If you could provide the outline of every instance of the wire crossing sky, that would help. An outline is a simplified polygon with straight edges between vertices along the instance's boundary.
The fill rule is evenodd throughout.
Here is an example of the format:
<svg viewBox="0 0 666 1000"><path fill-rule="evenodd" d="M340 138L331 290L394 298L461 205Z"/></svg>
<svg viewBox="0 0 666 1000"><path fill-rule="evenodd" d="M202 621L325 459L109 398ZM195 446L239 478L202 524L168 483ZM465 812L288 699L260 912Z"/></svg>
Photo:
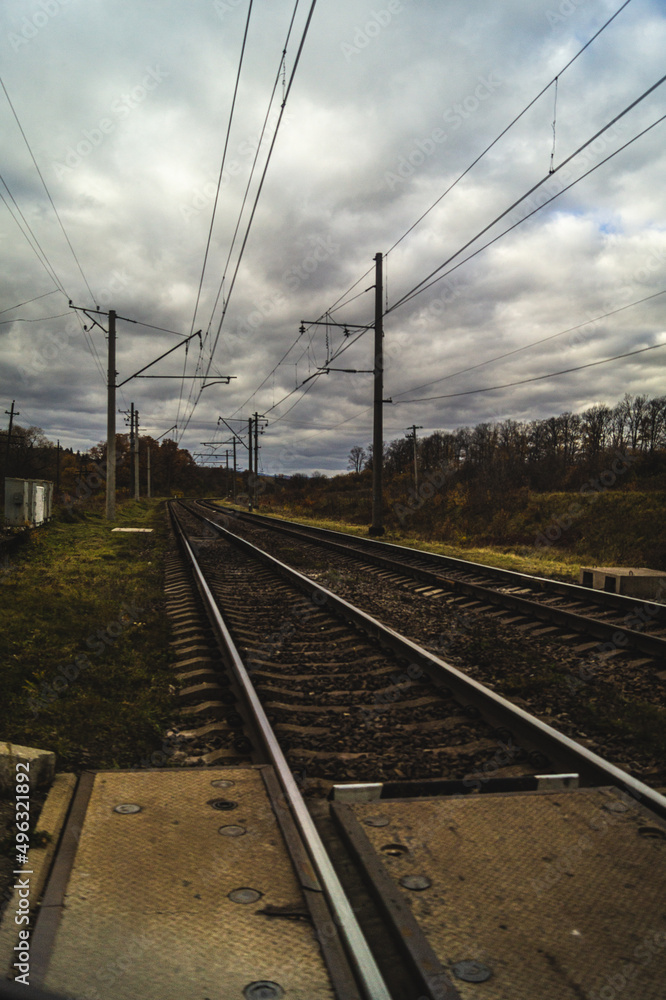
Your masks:
<svg viewBox="0 0 666 1000"><path fill-rule="evenodd" d="M118 383L166 351L178 335L203 327L202 341L166 357L153 371L171 378L129 383L123 389L142 414L142 430L157 438L177 421L179 442L193 452L228 437L220 416L243 422L254 411L269 415L261 451L261 468L270 473L345 471L350 448L371 440L372 338L358 328L373 322L373 257L386 251L385 394L402 404L385 410L385 438L401 437L412 421L428 433L486 421L543 417L618 400L625 392L666 395L664 359L666 283L665 86L647 92L662 77L666 32L666 0L598 0L566 5L546 0L509 0L492 6L477 0L317 0L252 0L226 0L130 5L113 0L97 5L59 1L32 9L20 0L5 0L0 11L0 131L0 385L5 398L62 444L86 450L105 436L106 339L99 327L83 332L66 299L135 319L118 322Z"/></svg>

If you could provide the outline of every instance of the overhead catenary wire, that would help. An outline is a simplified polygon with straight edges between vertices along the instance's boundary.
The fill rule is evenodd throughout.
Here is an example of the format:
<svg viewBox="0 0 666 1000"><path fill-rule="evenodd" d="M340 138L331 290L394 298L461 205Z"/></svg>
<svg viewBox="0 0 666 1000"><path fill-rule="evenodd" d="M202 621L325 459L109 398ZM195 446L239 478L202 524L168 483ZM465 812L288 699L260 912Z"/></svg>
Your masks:
<svg viewBox="0 0 666 1000"><path fill-rule="evenodd" d="M14 106L12 102L2 77L0 77L0 83L25 143L33 163L65 239L86 287L94 303L95 297L84 273L79 259L70 240L47 185L33 153L32 149Z"/></svg>
<svg viewBox="0 0 666 1000"><path fill-rule="evenodd" d="M227 127L220 168L203 261L192 319L190 330L190 335L193 332L200 300L213 232L219 197L225 166L240 81L252 10L253 0L250 0L246 20L238 66ZM187 351L180 387L176 419L176 425L179 425L182 400L184 391L187 356ZM203 342L202 341L197 369L203 354ZM194 382L188 396L188 405L191 400Z"/></svg>
<svg viewBox="0 0 666 1000"><path fill-rule="evenodd" d="M635 107L666 80L665 74L634 101L557 166L552 173L548 173L441 264L400 298L387 310L387 314L392 312L429 288L461 265L466 262L516 228L610 160L662 122L666 115L660 117L602 160L497 236L446 272L437 278L433 278L458 256L472 245L528 197L589 146L606 131Z"/></svg>
<svg viewBox="0 0 666 1000"><path fill-rule="evenodd" d="M221 316L205 374L204 379L208 377L228 306L251 230L257 207L261 194L285 110L299 63L317 0L311 0L311 4L303 30L292 70L289 79L284 99L282 103L278 120L268 153L245 232L232 278L224 309ZM181 440L187 428L201 396L203 390L202 386L181 431Z"/></svg>
<svg viewBox="0 0 666 1000"><path fill-rule="evenodd" d="M45 297L49 296L56 293L56 291L60 291L60 289L54 289L50 291L39 295L19 303L14 306L6 308L7 309L0 310L0 315L5 313L16 309Z"/></svg>
<svg viewBox="0 0 666 1000"><path fill-rule="evenodd" d="M487 154L503 137L533 106L564 73L586 50L612 22L632 0L626 0L620 7L576 53L521 111L512 120L496 137L445 190L387 251L387 255L403 241L451 191Z"/></svg>
<svg viewBox="0 0 666 1000"><path fill-rule="evenodd" d="M559 79L628 5L632 0L626 0L621 5L559 71L487 146L435 201L402 235L386 252L386 256L402 242L444 198L473 168L554 84L555 88L553 129L553 150L551 158L551 166L548 177L554 172L553 163L555 147L555 137L557 98L557 88ZM342 294L326 312L321 314L320 319L327 314L333 313L364 293L360 293L349 299L344 299L372 271L370 267L347 291ZM386 306L386 314L398 306L399 302L390 307ZM252 395L258 391L264 383L262 382ZM521 200L533 192L528 192ZM598 135L589 140L593 142ZM475 239L482 235L482 230ZM464 246L458 253L463 252Z"/></svg>
<svg viewBox="0 0 666 1000"><path fill-rule="evenodd" d="M484 387L447 394L403 400L394 403L394 405L403 405L482 393L543 380L601 365L661 348L666 347L666 342L627 352L607 358L562 370L488 387Z"/></svg>
<svg viewBox="0 0 666 1000"><path fill-rule="evenodd" d="M473 365L456 371L405 390L393 393L392 397L394 401L399 397L439 383L499 361L565 335L576 331L622 312L653 299L666 294L666 289L634 301L624 306L611 310L593 318L517 348Z"/></svg>

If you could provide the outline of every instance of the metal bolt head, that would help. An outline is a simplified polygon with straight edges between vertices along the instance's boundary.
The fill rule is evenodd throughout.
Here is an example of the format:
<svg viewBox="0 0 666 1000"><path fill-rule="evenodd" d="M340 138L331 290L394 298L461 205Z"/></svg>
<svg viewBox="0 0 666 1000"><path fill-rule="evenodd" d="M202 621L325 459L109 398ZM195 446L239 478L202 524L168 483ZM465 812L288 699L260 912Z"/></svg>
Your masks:
<svg viewBox="0 0 666 1000"><path fill-rule="evenodd" d="M475 983L484 982L491 978L492 973L490 969L482 963L475 960L463 960L452 965L452 970L455 976L462 981Z"/></svg>
<svg viewBox="0 0 666 1000"><path fill-rule="evenodd" d="M389 824L389 818L382 816L370 816L363 820L364 824L373 827L383 827Z"/></svg>
<svg viewBox="0 0 666 1000"><path fill-rule="evenodd" d="M227 779L217 779L210 782L211 786L217 788L227 788L232 787L235 783L234 781Z"/></svg>
<svg viewBox="0 0 666 1000"><path fill-rule="evenodd" d="M120 803L112 810L116 813L123 815L135 814L141 811L141 807L137 804L131 803Z"/></svg>
<svg viewBox="0 0 666 1000"><path fill-rule="evenodd" d="M400 884L406 888L415 891L421 891L430 887L432 883L428 877L421 875L407 875L400 879Z"/></svg>
<svg viewBox="0 0 666 1000"><path fill-rule="evenodd" d="M258 901L263 894L257 890L248 887L244 887L232 891L228 894L228 898L233 902L241 904L250 904Z"/></svg>
<svg viewBox="0 0 666 1000"><path fill-rule="evenodd" d="M229 811L234 809L237 807L238 803L232 800L221 798L208 800L208 804L214 809L221 811Z"/></svg>
<svg viewBox="0 0 666 1000"><path fill-rule="evenodd" d="M238 837L243 836L247 832L244 827L237 825L225 825L218 828L218 833L223 836L232 837Z"/></svg>
<svg viewBox="0 0 666 1000"><path fill-rule="evenodd" d="M264 981L259 981L248 984L244 989L243 994L246 1000L278 1000L284 996L284 992L280 986L274 982Z"/></svg>
<svg viewBox="0 0 666 1000"><path fill-rule="evenodd" d="M610 812L615 813L623 813L629 811L629 806L621 801L612 801L604 804L602 808Z"/></svg>

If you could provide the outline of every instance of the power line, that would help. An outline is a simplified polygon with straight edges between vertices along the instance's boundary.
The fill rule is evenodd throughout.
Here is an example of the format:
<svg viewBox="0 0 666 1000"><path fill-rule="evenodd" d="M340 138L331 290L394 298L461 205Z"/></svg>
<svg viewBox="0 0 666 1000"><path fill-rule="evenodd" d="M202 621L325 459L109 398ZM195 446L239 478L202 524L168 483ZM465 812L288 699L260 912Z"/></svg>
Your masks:
<svg viewBox="0 0 666 1000"><path fill-rule="evenodd" d="M248 9L234 89L229 116L223 151L215 196L204 257L191 326L190 333L193 331L200 299L204 276L209 253L219 196L224 170L238 92L252 10L253 0L249 0Z"/></svg>
<svg viewBox="0 0 666 1000"><path fill-rule="evenodd" d="M406 237L442 200L473 168L499 141L526 113L553 84L557 84L558 79L585 51L594 41L612 22L632 0L626 0L618 9L598 30L558 72L525 107L473 161L443 193L409 228L391 247L387 252L386 256L402 242ZM340 309L365 293L368 289L361 292L349 299L344 299L365 277L371 273L372 268L369 268L350 288L337 299L333 306L320 316L319 320L324 316ZM252 395L256 394L276 369L273 370L255 390ZM401 304L400 300L390 309L387 308L386 313L390 312L394 308ZM464 250L464 246L456 253L443 266ZM600 132L589 141L592 142L597 138ZM536 189L532 189L532 191L523 196L522 200ZM481 233L477 234L476 239L486 231L484 229ZM557 169L559 169L568 161L564 161ZM289 397L291 393L284 397L280 402ZM554 170L551 170L548 176L551 176ZM506 211L511 211L512 206ZM345 346L339 353L346 349ZM610 123L607 128L614 123ZM500 216L495 222L499 221ZM339 356L335 353L334 357Z"/></svg>
<svg viewBox="0 0 666 1000"><path fill-rule="evenodd" d="M289 97L317 0L312 0L300 41L292 70L281 107L279 116L268 153L245 232L232 278L224 309L221 316L204 379L208 376L220 335L225 316L249 236L259 200L279 131L287 101ZM192 407L181 434L181 439L187 428L200 399L203 388L202 386Z"/></svg>
<svg viewBox="0 0 666 1000"><path fill-rule="evenodd" d="M601 320L617 314L662 295L666 294L666 289L650 295L586 321L530 343L461 370L454 372L403 391L391 394L394 400L410 392L425 388L430 385L434 385L493 363L529 349L559 337L576 331Z"/></svg>
<svg viewBox="0 0 666 1000"><path fill-rule="evenodd" d="M387 252L387 255L407 237L420 223L499 141L526 113L552 85L557 83L558 78L570 67L631 1L626 0L621 6L565 65L539 92L523 109L447 188L442 194L407 230L393 245Z"/></svg>
<svg viewBox="0 0 666 1000"><path fill-rule="evenodd" d="M92 292L89 284L84 274L79 260L63 224L49 190L35 158L33 152L2 78L0 76L0 82L19 129L27 147L34 165L54 212L63 234L87 289L93 301L95 301L95 297Z"/></svg>
<svg viewBox="0 0 666 1000"><path fill-rule="evenodd" d="M55 270L17 203L2 174L0 174L0 181L4 186L16 209L32 238L34 244L21 225L4 195L0 191L0 197L26 240L45 270L47 274L55 284L58 290L67 295L63 285Z"/></svg>
<svg viewBox="0 0 666 1000"><path fill-rule="evenodd" d="M0 316L8 311L12 311L23 306L31 303L40 299L51 295L60 290L61 289L55 289L49 292L41 294L7 309L0 310Z"/></svg>
<svg viewBox="0 0 666 1000"><path fill-rule="evenodd" d="M640 354L660 348L666 347L666 343L654 345L590 363L559 371L515 381L499 385L428 397L421 397L409 400L401 400L393 405L400 405L450 398L493 391L500 389L534 382L578 371L611 362L620 359Z"/></svg>
<svg viewBox="0 0 666 1000"><path fill-rule="evenodd" d="M663 121L666 115L659 118L583 174L514 224L446 272L433 280L430 280L465 250L553 176L558 171L567 164L665 81L666 74L635 101L608 123L567 158L558 165L553 172L546 175L459 249L399 299L387 310L388 314L429 288L443 278L510 232L581 181Z"/></svg>

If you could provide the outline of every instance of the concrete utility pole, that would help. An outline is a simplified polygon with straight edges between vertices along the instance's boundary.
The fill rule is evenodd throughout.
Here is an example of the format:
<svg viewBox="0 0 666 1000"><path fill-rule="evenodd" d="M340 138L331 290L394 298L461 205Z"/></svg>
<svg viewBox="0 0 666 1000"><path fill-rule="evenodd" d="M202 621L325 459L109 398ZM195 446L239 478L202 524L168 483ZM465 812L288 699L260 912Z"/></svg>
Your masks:
<svg viewBox="0 0 666 1000"><path fill-rule="evenodd" d="M375 298L374 376L373 433L373 480L372 503L372 523L369 529L369 535L384 535L383 518L383 322L383 286L382 253L377 253L374 258L376 265Z"/></svg>
<svg viewBox="0 0 666 1000"><path fill-rule="evenodd" d="M134 499L140 499L140 481L139 458L139 413L135 409L134 414L135 431L134 442Z"/></svg>
<svg viewBox="0 0 666 1000"><path fill-rule="evenodd" d="M148 445L146 448L146 461L147 483L147 493L146 491L147 498L151 498L151 455L150 448Z"/></svg>
<svg viewBox="0 0 666 1000"><path fill-rule="evenodd" d="M115 437L116 423L116 314L115 310L109 310L108 349L107 417L107 457L106 484L106 519L115 520L116 480L116 441Z"/></svg>
<svg viewBox="0 0 666 1000"><path fill-rule="evenodd" d="M135 438L134 434L135 414L134 405L133 401L130 405L129 418L130 429L129 446L130 474L129 493L130 495L135 492L135 471L133 463L134 447ZM126 414L127 414L127 411L121 411Z"/></svg>
<svg viewBox="0 0 666 1000"><path fill-rule="evenodd" d="M249 510L252 510L253 462L253 447L252 443L253 429L253 418L251 415L248 420L248 468L249 472L248 479L248 504Z"/></svg>
<svg viewBox="0 0 666 1000"><path fill-rule="evenodd" d="M55 488L56 496L58 496L60 491L60 452L61 452L59 439L57 440L56 461L56 481Z"/></svg>
<svg viewBox="0 0 666 1000"><path fill-rule="evenodd" d="M413 441L413 450L414 472L414 485L415 493L418 492L418 477L417 454L417 438L416 433L417 429L423 429L421 425L413 425L407 430L411 430L412 434L411 434Z"/></svg>
<svg viewBox="0 0 666 1000"><path fill-rule="evenodd" d="M236 477L237 461L236 444L236 440L235 435L232 440L233 442L233 483L232 490L233 500L236 501L237 490Z"/></svg>
<svg viewBox="0 0 666 1000"><path fill-rule="evenodd" d="M20 411L15 411L15 400L12 400L11 409L12 410L4 412L10 417L7 435L5 465L5 475L7 475L9 463L10 448L14 416L20 415Z"/></svg>

